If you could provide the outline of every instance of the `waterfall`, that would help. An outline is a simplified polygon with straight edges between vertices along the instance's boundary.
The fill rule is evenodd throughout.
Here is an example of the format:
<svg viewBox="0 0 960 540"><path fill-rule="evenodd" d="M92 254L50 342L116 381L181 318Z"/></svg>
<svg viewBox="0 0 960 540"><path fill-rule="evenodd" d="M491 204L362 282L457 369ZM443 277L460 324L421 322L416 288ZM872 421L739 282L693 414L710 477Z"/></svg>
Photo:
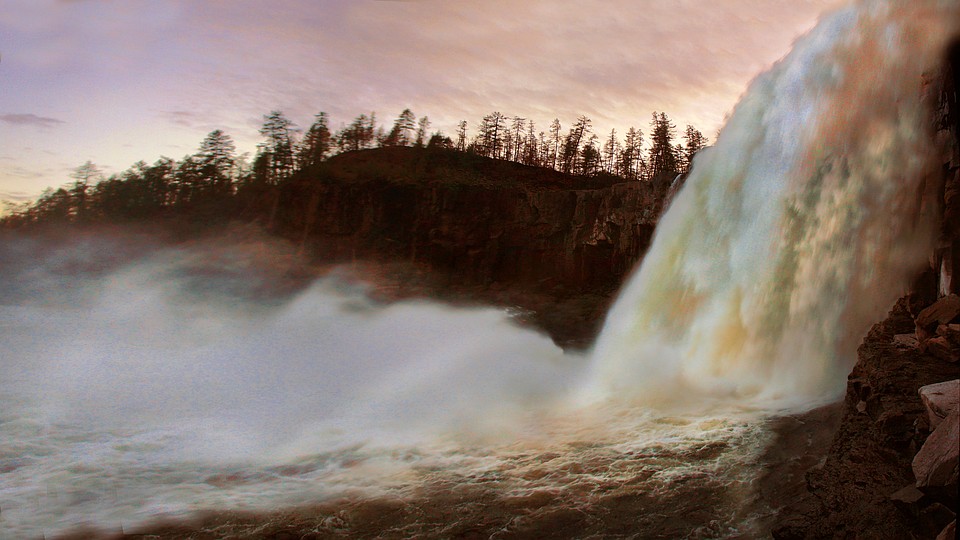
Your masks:
<svg viewBox="0 0 960 540"><path fill-rule="evenodd" d="M935 181L939 165L923 78L939 65L948 40L960 25L960 2L936 0L886 1L863 1L828 16L785 57L751 84L714 144L697 156L688 180L660 222L651 249L614 306L593 352L588 397L599 398L615 395L651 404L690 399L689 395L788 405L837 396L855 359L855 347L868 329L898 298L932 246L936 209L922 196Z"/></svg>

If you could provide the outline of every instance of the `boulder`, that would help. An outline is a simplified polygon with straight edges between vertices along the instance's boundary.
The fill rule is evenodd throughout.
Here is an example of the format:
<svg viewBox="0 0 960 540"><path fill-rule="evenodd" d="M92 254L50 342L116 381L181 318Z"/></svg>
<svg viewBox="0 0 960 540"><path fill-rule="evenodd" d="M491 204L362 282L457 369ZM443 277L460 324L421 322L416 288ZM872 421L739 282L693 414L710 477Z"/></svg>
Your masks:
<svg viewBox="0 0 960 540"><path fill-rule="evenodd" d="M937 536L936 540L956 540L956 520L955 520L945 527L941 533Z"/></svg>
<svg viewBox="0 0 960 540"><path fill-rule="evenodd" d="M954 345L960 344L960 324L943 324L938 326L936 335L946 337L949 342Z"/></svg>
<svg viewBox="0 0 960 540"><path fill-rule="evenodd" d="M950 524L956 520L956 513L942 503L934 502L926 507L920 512L919 519L923 525L924 533L923 537L928 538L932 538L936 535L939 539L939 533L942 533ZM949 537L953 540L953 537Z"/></svg>
<svg viewBox="0 0 960 540"><path fill-rule="evenodd" d="M891 502L903 511L914 514L918 513L917 508L924 499L926 495L914 485L910 484L890 495Z"/></svg>
<svg viewBox="0 0 960 540"><path fill-rule="evenodd" d="M946 337L941 336L928 339L924 344L924 348L927 353L946 362L954 363L960 360L960 349L953 347Z"/></svg>
<svg viewBox="0 0 960 540"><path fill-rule="evenodd" d="M940 299L933 304L922 310L916 317L916 325L917 337L921 343L931 336L939 325L948 324L960 315L960 296L955 294L951 294Z"/></svg>
<svg viewBox="0 0 960 540"><path fill-rule="evenodd" d="M931 429L936 429L945 417L960 410L960 378L955 380L923 386L919 390L920 397L927 411L929 422Z"/></svg>
<svg viewBox="0 0 960 540"><path fill-rule="evenodd" d="M913 349L919 347L919 342L917 336L914 334L896 334L894 337L894 341L895 345L904 348Z"/></svg>
<svg viewBox="0 0 960 540"><path fill-rule="evenodd" d="M933 431L913 460L912 467L918 488L956 485L958 477L958 463L960 463L960 413L955 411L940 422L939 426Z"/></svg>

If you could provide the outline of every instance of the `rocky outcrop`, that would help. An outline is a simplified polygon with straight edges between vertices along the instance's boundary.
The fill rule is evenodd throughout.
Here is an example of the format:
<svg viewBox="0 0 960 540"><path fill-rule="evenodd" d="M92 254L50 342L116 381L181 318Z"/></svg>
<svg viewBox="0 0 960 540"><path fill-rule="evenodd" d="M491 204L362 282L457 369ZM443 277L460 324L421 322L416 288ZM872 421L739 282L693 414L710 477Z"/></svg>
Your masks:
<svg viewBox="0 0 960 540"><path fill-rule="evenodd" d="M934 303L921 311L916 318L916 332L917 338L922 345L935 334L939 326L947 324L954 319L960 314L960 296L954 294L950 294L938 300Z"/></svg>

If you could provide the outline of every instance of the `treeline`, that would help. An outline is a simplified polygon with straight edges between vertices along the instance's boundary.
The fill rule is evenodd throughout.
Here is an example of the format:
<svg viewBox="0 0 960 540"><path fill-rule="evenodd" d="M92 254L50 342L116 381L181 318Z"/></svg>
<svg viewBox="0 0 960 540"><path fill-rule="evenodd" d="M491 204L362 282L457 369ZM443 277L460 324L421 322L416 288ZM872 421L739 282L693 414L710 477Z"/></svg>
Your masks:
<svg viewBox="0 0 960 540"><path fill-rule="evenodd" d="M91 161L74 169L71 182L56 190L48 189L34 204L21 207L0 221L7 228L43 223L99 223L149 219L157 216L184 215L203 218L234 217L264 218L271 226L279 210L279 187L296 175L322 177L321 164L336 154L379 147L406 146L463 152L582 176L611 175L629 181L668 182L688 170L695 154L707 145L707 139L692 126L687 126L680 145L675 126L665 113L653 113L650 125L650 143L647 149L642 131L631 127L622 141L613 129L602 143L589 118L581 115L564 135L559 120L554 120L547 131L537 131L533 121L494 112L481 119L471 136L466 120L460 122L454 139L440 132L430 133L430 120L425 116L418 119L408 108L395 119L389 129L377 125L375 114L362 114L341 129L332 133L327 115L321 111L307 130L301 131L280 110L266 114L260 132L263 138L252 161L237 154L232 138L219 129L209 133L201 143L198 151L177 161L164 156L151 165L141 161L121 173L106 178Z"/></svg>
<svg viewBox="0 0 960 540"><path fill-rule="evenodd" d="M454 139L436 131L427 139L430 122L428 117L418 118L407 108L397 118L388 132L383 126L376 127L375 115L360 115L349 125L331 136L322 115L324 132L330 136L331 148L341 152L387 146L439 146L492 158L518 162L526 165L550 168L568 174L589 176L603 173L622 177L628 180L651 180L662 175L674 176L687 172L694 156L708 144L707 138L693 126L687 125L682 137L684 144L679 143L676 126L665 113L653 112L650 124L650 146L646 149L643 131L631 126L622 140L614 128L602 140L593 130L591 119L581 115L565 134L559 119L554 119L547 131L537 131L534 121L518 116L511 117L496 111L487 115L474 126L474 135L470 135L467 121L460 121Z"/></svg>

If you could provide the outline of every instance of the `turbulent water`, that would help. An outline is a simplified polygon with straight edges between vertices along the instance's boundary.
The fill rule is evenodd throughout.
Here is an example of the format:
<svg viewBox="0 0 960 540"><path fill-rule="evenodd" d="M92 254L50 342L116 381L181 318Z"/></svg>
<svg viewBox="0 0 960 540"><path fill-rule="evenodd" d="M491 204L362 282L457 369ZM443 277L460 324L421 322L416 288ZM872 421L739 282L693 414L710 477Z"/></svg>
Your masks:
<svg viewBox="0 0 960 540"><path fill-rule="evenodd" d="M453 536L457 521L482 520L496 508L504 515L502 533L579 523L584 531L651 536L731 537L751 535L757 460L767 439L763 418L773 412L806 407L836 397L863 331L890 305L930 246L932 214L922 206L924 181L937 171L922 77L936 65L960 16L957 1L864 2L829 16L782 61L752 84L713 147L697 157L693 172L658 228L653 246L610 314L596 348L588 355L566 354L537 332L515 326L507 313L491 309L460 309L417 301L382 306L368 299L363 289L330 277L290 291L271 289L284 269L262 270L262 261L284 261L258 242L131 250L129 241L101 239L52 246L33 238L5 240L0 285L0 538L39 537L87 523L108 530L205 509L265 509L333 500L439 498L457 493L444 520L423 515L392 526L396 537L425 532ZM335 532L345 524L325 519L315 531Z"/></svg>

